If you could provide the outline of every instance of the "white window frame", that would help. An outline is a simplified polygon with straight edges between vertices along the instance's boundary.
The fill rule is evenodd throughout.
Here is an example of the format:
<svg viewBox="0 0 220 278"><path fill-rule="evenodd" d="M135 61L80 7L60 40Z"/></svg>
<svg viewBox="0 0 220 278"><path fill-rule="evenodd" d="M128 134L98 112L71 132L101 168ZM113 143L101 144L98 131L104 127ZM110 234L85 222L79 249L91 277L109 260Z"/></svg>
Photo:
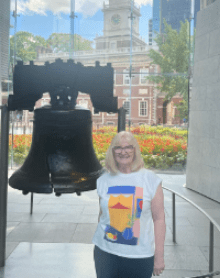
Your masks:
<svg viewBox="0 0 220 278"><path fill-rule="evenodd" d="M150 76L148 75L149 73L149 68L144 68L140 69L140 84L148 84L148 80L143 79L147 76ZM147 71L148 74L146 74ZM143 73L144 72L146 73Z"/></svg>
<svg viewBox="0 0 220 278"><path fill-rule="evenodd" d="M128 111L126 110L126 114L128 114L129 116L130 110L130 101L126 100L124 101L123 102L123 107L126 109L125 107L124 107L125 103L129 103L129 106Z"/></svg>
<svg viewBox="0 0 220 278"><path fill-rule="evenodd" d="M146 100L142 100L140 101L139 102L139 116L142 117L148 117L148 102ZM141 111L142 109L146 109L146 114L145 115L141 115ZM142 102L143 103L146 103L146 107L145 108L141 107Z"/></svg>
<svg viewBox="0 0 220 278"><path fill-rule="evenodd" d="M130 85L130 84L129 69L124 69L123 72L123 84L126 85Z"/></svg>
<svg viewBox="0 0 220 278"><path fill-rule="evenodd" d="M96 114L94 112L94 107L92 107L92 115L95 116L100 116L100 112Z"/></svg>

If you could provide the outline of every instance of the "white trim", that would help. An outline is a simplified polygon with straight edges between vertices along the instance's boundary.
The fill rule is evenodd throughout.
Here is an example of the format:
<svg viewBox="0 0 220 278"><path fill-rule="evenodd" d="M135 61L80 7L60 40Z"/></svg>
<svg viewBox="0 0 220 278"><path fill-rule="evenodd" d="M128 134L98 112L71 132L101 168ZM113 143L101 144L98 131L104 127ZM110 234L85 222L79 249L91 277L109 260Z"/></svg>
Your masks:
<svg viewBox="0 0 220 278"><path fill-rule="evenodd" d="M88 101L86 99L82 99L80 100L79 101L79 105L87 109L89 109Z"/></svg>
<svg viewBox="0 0 220 278"><path fill-rule="evenodd" d="M130 88L128 89L123 89L123 95L130 95ZM127 91L127 93L124 92Z"/></svg>
<svg viewBox="0 0 220 278"><path fill-rule="evenodd" d="M139 88L138 94L142 95L145 94L147 95L149 92L149 88L148 87L146 88ZM142 91L142 92L141 93L141 91ZM145 92L144 93L144 91L145 91Z"/></svg>

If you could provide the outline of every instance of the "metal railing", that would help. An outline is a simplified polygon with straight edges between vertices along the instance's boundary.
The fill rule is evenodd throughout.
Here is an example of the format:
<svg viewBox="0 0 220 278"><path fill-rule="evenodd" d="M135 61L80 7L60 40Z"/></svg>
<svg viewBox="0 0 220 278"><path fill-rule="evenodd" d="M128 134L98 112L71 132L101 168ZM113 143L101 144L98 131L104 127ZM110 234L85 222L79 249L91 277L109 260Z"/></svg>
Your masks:
<svg viewBox="0 0 220 278"><path fill-rule="evenodd" d="M7 185L8 169L8 148L9 118L9 112L6 106L0 106L1 111L2 109L1 118L1 136L0 143L1 143L0 147L1 151L0 160L0 172L1 176L0 181L0 216L1 220L0 235L0 251L1 249L0 258L0 267L4 267L5 263L6 224L7 220L6 214L7 208L7 186L3 185ZM205 215L210 221L209 248L209 273L204 275L189 277L184 278L202 278L211 277L215 276L220 275L220 271L213 272L214 250L214 224L217 229L220 233L220 227L216 221L210 216L201 208L192 201L182 195L178 193L173 190L163 186L163 189L167 190L172 192L172 205L173 227L173 242L176 243L176 218L175 199L175 195L176 195L190 203L192 205ZM31 197L31 202L33 205L33 194ZM32 213L32 207L31 209L31 215Z"/></svg>
<svg viewBox="0 0 220 278"><path fill-rule="evenodd" d="M217 271L213 272L214 260L214 224L217 229L220 233L220 227L216 221L210 216L201 208L192 201L180 194L176 192L175 191L163 186L163 189L167 190L171 192L172 192L172 205L173 231L173 242L176 243L176 218L175 199L175 195L177 195L188 202L196 208L206 216L210 221L210 225L209 242L209 273L204 275L189 277L183 277L186 278L201 278L212 277L218 275L220 275L220 271Z"/></svg>

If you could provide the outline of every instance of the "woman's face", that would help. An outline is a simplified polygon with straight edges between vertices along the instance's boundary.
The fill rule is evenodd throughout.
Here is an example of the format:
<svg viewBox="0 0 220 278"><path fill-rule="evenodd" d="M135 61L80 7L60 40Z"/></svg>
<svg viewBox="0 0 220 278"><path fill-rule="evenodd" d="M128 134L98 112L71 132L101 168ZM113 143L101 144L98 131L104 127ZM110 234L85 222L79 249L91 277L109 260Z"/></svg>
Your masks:
<svg viewBox="0 0 220 278"><path fill-rule="evenodd" d="M115 148L113 148L114 157L116 162L117 162L119 166L129 166L132 164L134 157L134 146L132 149L132 145L126 141L127 140L122 138L120 142L120 145L115 146ZM122 149L121 149L117 147L122 147Z"/></svg>

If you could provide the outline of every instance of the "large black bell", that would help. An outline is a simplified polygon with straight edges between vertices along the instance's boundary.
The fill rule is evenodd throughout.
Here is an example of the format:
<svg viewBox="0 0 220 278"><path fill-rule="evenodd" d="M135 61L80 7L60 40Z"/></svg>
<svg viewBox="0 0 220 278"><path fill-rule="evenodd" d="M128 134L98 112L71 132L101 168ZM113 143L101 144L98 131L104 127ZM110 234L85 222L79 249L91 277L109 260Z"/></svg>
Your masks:
<svg viewBox="0 0 220 278"><path fill-rule="evenodd" d="M14 188L21 190L25 193L31 192L40 193L52 193L53 189L57 196L62 193L71 193L75 192L79 195L81 191L96 190L96 179L103 173L103 169L96 157L93 147L92 138L92 123L90 110L80 108L76 106L74 109L65 111L59 110L54 110L50 107L43 107L34 111L34 121L32 145L29 154L21 168L14 173L9 180L9 185Z"/></svg>

